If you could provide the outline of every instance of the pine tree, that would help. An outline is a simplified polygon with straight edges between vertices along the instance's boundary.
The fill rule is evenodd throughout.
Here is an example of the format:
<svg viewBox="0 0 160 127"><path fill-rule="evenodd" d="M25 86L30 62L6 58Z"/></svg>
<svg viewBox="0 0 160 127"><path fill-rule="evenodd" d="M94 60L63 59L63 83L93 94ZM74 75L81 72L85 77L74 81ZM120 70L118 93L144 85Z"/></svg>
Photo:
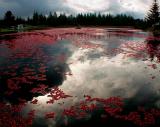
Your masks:
<svg viewBox="0 0 160 127"><path fill-rule="evenodd" d="M33 21L33 25L38 25L39 21L39 16L38 12L34 11L32 19Z"/></svg>
<svg viewBox="0 0 160 127"><path fill-rule="evenodd" d="M15 17L11 11L7 11L5 14L4 18L5 24L6 26L10 26L14 25L15 21Z"/></svg>
<svg viewBox="0 0 160 127"><path fill-rule="evenodd" d="M159 21L159 6L157 0L154 0L153 5L152 3L151 9L150 9L148 14L146 18L147 23L149 26L150 27L158 23Z"/></svg>

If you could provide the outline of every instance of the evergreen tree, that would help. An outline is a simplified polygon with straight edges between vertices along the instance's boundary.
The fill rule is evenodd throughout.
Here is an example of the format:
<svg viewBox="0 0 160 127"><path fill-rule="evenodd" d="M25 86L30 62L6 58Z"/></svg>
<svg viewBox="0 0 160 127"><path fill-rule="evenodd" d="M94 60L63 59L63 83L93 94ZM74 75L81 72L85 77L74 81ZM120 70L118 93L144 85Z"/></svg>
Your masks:
<svg viewBox="0 0 160 127"><path fill-rule="evenodd" d="M21 17L17 17L15 20L16 24L24 24L26 22L25 19L24 19Z"/></svg>
<svg viewBox="0 0 160 127"><path fill-rule="evenodd" d="M158 23L159 21L159 6L157 2L157 0L154 0L153 5L152 3L151 9L150 9L148 14L146 18L147 23L149 27L150 27Z"/></svg>
<svg viewBox="0 0 160 127"><path fill-rule="evenodd" d="M5 14L4 18L4 22L6 26L11 26L15 24L15 17L11 11L7 11Z"/></svg>
<svg viewBox="0 0 160 127"><path fill-rule="evenodd" d="M33 15L32 20L33 25L38 25L39 23L39 16L38 12L34 11Z"/></svg>

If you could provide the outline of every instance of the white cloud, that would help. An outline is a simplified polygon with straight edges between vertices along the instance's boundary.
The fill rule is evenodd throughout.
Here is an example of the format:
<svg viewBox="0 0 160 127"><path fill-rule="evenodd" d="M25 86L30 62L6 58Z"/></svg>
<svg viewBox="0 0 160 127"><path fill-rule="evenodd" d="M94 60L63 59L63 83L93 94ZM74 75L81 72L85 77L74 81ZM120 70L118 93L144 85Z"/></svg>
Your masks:
<svg viewBox="0 0 160 127"><path fill-rule="evenodd" d="M67 3L69 7L75 9L78 13L79 11L79 13L83 11L86 12L91 12L104 10L108 5L109 7L109 1L103 0L97 0L99 1L95 0L91 0L93 1L87 0L76 0L78 1L72 0L66 0L66 4Z"/></svg>
<svg viewBox="0 0 160 127"><path fill-rule="evenodd" d="M0 15L1 18L7 10L12 10L16 15L21 16L30 16L33 12L35 10L45 13L45 14L49 12L50 11L55 11L68 13L73 14L77 13L95 12L110 13L114 14L121 13L127 13L133 15L133 16L143 18L148 9L152 2L152 0L113 0L88 0L43 0L11 0L0 0L0 11L1 11L3 15Z"/></svg>
<svg viewBox="0 0 160 127"><path fill-rule="evenodd" d="M138 17L142 18L148 10L152 1L150 0L131 0L133 1L125 0L114 0L114 2L111 0L110 1L106 0L91 0L93 1L85 0L76 0L78 1L70 0L66 0L69 7L73 9L78 12L97 12L110 13L114 14L121 13L127 13L132 15Z"/></svg>

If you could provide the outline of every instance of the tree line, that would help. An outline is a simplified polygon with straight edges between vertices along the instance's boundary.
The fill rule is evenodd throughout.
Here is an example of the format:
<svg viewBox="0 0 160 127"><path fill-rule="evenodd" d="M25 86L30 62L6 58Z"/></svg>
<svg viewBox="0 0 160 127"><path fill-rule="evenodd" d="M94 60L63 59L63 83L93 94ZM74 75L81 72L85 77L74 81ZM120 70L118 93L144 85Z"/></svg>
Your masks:
<svg viewBox="0 0 160 127"><path fill-rule="evenodd" d="M6 27L13 26L19 24L23 24L34 25L34 26L38 25L42 25L55 27L68 26L132 26L138 28L145 29L149 27L151 27L155 24L159 23L160 18L159 17L159 7L157 1L158 0L154 0L150 10L145 19L135 19L134 17L124 14L113 15L109 14L106 15L102 14L91 13L83 14L78 14L75 16L71 15L67 16L65 13L57 15L57 13L56 12L52 13L50 12L48 15L48 16L42 14L35 11L32 16L33 17L29 17L26 19L19 17L15 17L13 13L11 11L7 11L4 16L3 20L0 20L0 26L2 27Z"/></svg>
<svg viewBox="0 0 160 127"><path fill-rule="evenodd" d="M75 16L71 15L67 16L66 15L65 13L59 15L58 16L56 12L52 13L50 12L48 16L46 16L37 12L34 12L32 17L29 17L26 19L19 17L15 17L11 11L7 11L5 14L4 19L0 21L1 26L5 27L12 26L19 24L38 25L43 25L56 27L59 26L133 26L137 27L139 26L144 27L145 23L146 22L142 19L135 19L131 16L129 16L125 14L119 14L115 16L114 16L110 14L105 15L93 13L82 14L78 14Z"/></svg>

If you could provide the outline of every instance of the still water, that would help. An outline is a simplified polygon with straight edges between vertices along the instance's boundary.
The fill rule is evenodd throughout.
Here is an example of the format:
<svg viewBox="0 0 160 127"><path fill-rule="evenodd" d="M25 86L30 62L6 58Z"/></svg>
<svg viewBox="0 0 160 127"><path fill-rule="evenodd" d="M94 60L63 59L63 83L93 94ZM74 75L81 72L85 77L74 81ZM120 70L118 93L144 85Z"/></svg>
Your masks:
<svg viewBox="0 0 160 127"><path fill-rule="evenodd" d="M160 75L160 71L159 38L155 38L149 33L137 29L125 28L84 28L80 29L70 28L54 28L56 29L38 30L34 31L9 34L0 36L0 121L0 126L5 127L80 127L96 127L105 126L129 127L148 126L146 127L160 126Z"/></svg>

